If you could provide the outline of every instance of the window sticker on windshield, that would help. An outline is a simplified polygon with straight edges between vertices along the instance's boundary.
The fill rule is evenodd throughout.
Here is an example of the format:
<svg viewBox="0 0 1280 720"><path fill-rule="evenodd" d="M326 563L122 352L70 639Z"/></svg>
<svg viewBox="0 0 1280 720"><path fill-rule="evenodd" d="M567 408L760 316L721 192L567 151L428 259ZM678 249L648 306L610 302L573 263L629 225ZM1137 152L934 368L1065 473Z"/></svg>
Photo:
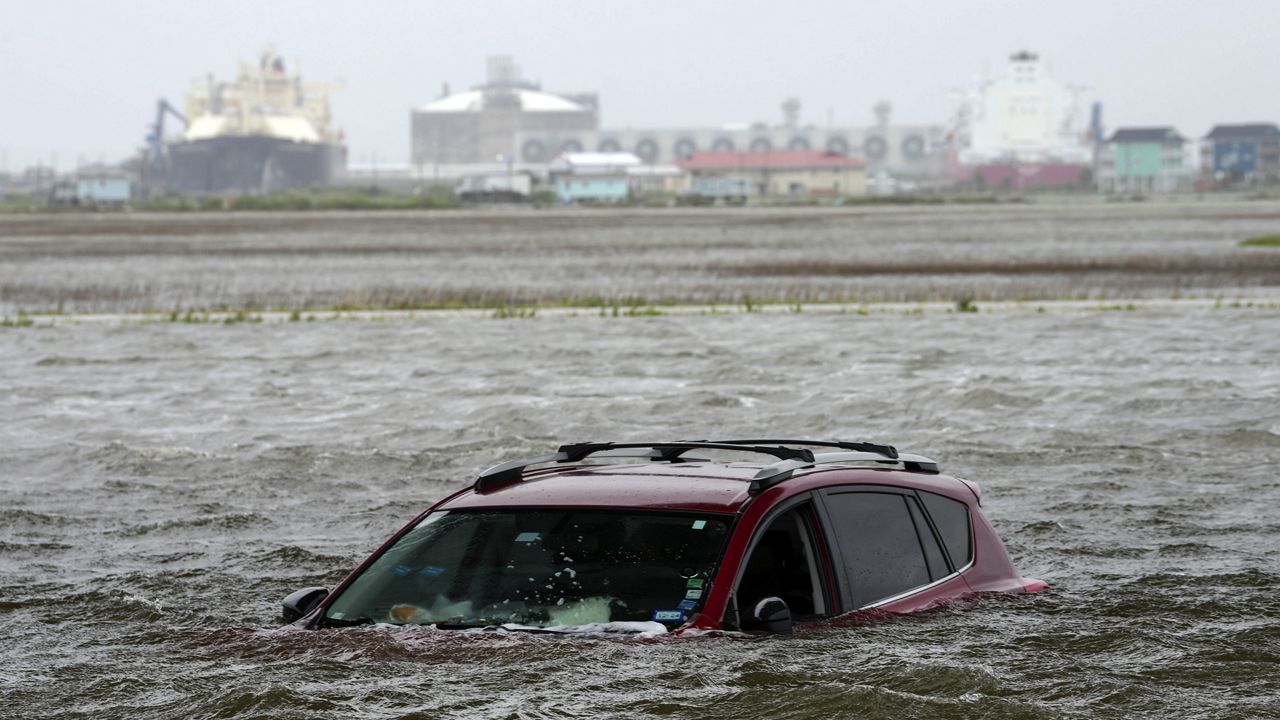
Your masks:
<svg viewBox="0 0 1280 720"><path fill-rule="evenodd" d="M706 527L707 521L705 520L696 520L692 522L692 529L697 530L701 530Z"/></svg>
<svg viewBox="0 0 1280 720"><path fill-rule="evenodd" d="M395 565L391 568L391 572L396 575L403 577L408 575L412 572L412 568L406 564L401 563Z"/></svg>
<svg viewBox="0 0 1280 720"><path fill-rule="evenodd" d="M536 532L521 532L515 537L515 542L526 543L530 543L539 539L540 533Z"/></svg>
<svg viewBox="0 0 1280 720"><path fill-rule="evenodd" d="M700 589L689 589L686 593L686 599L690 599L695 600L700 599L703 591Z"/></svg>
<svg viewBox="0 0 1280 720"><path fill-rule="evenodd" d="M691 578L687 580L687 588L703 588L704 584L704 580L701 578Z"/></svg>
<svg viewBox="0 0 1280 720"><path fill-rule="evenodd" d="M655 610L652 619L657 622L678 622L683 621L684 615L683 610Z"/></svg>
<svg viewBox="0 0 1280 720"><path fill-rule="evenodd" d="M693 609L696 605L696 600L687 599L680 601L677 605L678 608L683 611L688 611Z"/></svg>
<svg viewBox="0 0 1280 720"><path fill-rule="evenodd" d="M446 569L442 567L429 565L422 568L418 573L431 577L437 577L443 574Z"/></svg>

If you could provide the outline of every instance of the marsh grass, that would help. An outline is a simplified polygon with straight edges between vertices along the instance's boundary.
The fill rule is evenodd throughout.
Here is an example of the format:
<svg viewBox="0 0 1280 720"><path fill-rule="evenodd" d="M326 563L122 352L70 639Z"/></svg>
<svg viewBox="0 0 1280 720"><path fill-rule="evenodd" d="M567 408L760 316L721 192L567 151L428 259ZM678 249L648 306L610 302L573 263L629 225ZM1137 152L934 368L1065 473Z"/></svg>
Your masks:
<svg viewBox="0 0 1280 720"><path fill-rule="evenodd" d="M664 312L652 306L644 307L631 307L623 314L627 317L657 317L667 315Z"/></svg>
<svg viewBox="0 0 1280 720"><path fill-rule="evenodd" d="M1006 260L925 258L906 262L863 261L849 262L821 260L766 261L742 263L710 263L705 270L720 276L759 277L864 277L890 275L989 275L1012 276L1035 275L1123 274L1144 275L1224 274L1244 277L1262 275L1280 278L1280 257L1248 255L1244 254L1216 257L1143 254L1105 257L1043 259L1037 258L1011 258ZM1280 247L1280 236L1253 239L1266 240Z"/></svg>
<svg viewBox="0 0 1280 720"><path fill-rule="evenodd" d="M23 311L19 311L15 317L11 318L7 316L0 318L0 328L22 328L34 326L34 319Z"/></svg>
<svg viewBox="0 0 1280 720"><path fill-rule="evenodd" d="M527 319L536 317L537 307L508 306L504 306L494 309L490 316L492 319Z"/></svg>

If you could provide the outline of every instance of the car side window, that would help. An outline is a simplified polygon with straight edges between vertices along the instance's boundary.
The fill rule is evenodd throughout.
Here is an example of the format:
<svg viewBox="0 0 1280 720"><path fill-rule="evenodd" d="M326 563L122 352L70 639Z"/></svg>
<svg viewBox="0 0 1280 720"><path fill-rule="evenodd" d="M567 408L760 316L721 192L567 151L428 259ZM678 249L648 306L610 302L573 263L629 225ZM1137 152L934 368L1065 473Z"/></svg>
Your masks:
<svg viewBox="0 0 1280 720"><path fill-rule="evenodd" d="M942 548L925 515L918 502L912 498L905 498L924 553L931 580L938 580L948 575L951 571L948 566Z"/></svg>
<svg viewBox="0 0 1280 720"><path fill-rule="evenodd" d="M972 558L972 533L968 508L964 503L933 493L921 491L919 495L942 539L954 566L958 570L969 564Z"/></svg>
<svg viewBox="0 0 1280 720"><path fill-rule="evenodd" d="M826 492L826 503L834 535L842 556L851 596L851 608L860 608L930 583L933 574L925 555L922 537L912 516L913 499L901 494L880 492L843 492L836 490ZM936 546L931 533L925 528L929 542Z"/></svg>
<svg viewBox="0 0 1280 720"><path fill-rule="evenodd" d="M826 562L815 533L815 517L811 505L806 504L785 512L771 521L757 539L739 581L736 596L739 608L749 608L765 597L778 597L785 601L795 617L819 617L831 614L825 594L822 579L825 575Z"/></svg>

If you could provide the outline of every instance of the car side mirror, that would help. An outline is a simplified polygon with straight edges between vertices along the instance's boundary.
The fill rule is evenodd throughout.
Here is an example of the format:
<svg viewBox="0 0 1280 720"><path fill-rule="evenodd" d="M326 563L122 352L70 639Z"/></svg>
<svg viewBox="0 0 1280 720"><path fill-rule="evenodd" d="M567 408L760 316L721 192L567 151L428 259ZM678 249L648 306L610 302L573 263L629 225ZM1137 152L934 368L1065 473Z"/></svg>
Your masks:
<svg viewBox="0 0 1280 720"><path fill-rule="evenodd" d="M793 624L790 608L780 597L766 597L756 602L749 613L749 619L742 624L744 630L762 631L773 634L792 634Z"/></svg>
<svg viewBox="0 0 1280 720"><path fill-rule="evenodd" d="M281 601L282 608L281 618L284 623L291 623L303 617L312 611L328 594L328 589L323 587L308 587L290 594Z"/></svg>

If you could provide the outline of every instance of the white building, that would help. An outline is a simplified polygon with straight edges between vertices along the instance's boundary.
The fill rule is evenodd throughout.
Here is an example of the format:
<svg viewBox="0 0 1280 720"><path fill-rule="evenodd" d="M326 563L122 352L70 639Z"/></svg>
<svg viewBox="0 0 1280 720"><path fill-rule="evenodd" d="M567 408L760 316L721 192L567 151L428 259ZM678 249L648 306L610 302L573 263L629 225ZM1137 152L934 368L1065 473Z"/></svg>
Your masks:
<svg viewBox="0 0 1280 720"><path fill-rule="evenodd" d="M1023 51L1011 55L1003 74L997 78L984 80L964 94L957 116L954 138L958 145L958 160L963 165L978 165L1003 162L1088 164L1092 159L1092 149L1088 141L1079 98L1080 89L1065 84L1051 77L1037 54Z"/></svg>

